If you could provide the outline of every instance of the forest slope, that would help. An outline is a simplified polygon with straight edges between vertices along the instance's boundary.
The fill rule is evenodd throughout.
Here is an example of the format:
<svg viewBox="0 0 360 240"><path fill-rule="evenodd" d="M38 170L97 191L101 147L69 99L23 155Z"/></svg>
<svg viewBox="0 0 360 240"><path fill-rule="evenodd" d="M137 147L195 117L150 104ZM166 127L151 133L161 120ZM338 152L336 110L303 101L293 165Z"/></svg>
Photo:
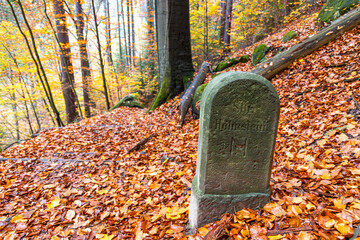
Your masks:
<svg viewBox="0 0 360 240"><path fill-rule="evenodd" d="M0 238L63 239L141 239L184 238L189 201L191 182L195 172L198 131L198 120L193 120L188 116L182 128L178 128L177 100L175 100L147 114L142 110L124 107L62 128L44 130L37 137L1 153L2 158L34 158L38 160L5 160L0 162ZM360 51L360 26L302 59L297 60L286 70L271 80L280 96L281 110L271 183L273 201L257 211L243 210L237 213L227 233L237 239L255 238L266 239L265 235L275 235L274 239L297 235L298 239L344 239L352 236L354 227L360 223L360 121L360 67L358 63ZM288 48L315 31L313 17L301 19L281 32L262 40L274 49L281 47ZM291 29L298 31L298 37L285 44L280 41L284 33ZM253 67L248 63L238 65L228 70L250 71ZM129 151L133 146L150 136L150 140L139 150ZM213 226L202 227L194 238L205 235ZM235 54L250 53L254 45Z"/></svg>

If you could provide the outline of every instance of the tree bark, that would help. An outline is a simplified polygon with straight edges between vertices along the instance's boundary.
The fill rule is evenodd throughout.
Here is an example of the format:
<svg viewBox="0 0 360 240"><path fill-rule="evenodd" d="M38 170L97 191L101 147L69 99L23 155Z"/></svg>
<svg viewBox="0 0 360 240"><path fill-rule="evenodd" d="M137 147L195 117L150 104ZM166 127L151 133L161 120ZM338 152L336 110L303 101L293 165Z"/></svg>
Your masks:
<svg viewBox="0 0 360 240"><path fill-rule="evenodd" d="M223 51L226 56L230 51L230 36L231 30L232 12L232 0L227 0L226 7L225 21L224 32L224 40Z"/></svg>
<svg viewBox="0 0 360 240"><path fill-rule="evenodd" d="M73 91L72 86L74 79L74 75L72 63L71 58L71 54L69 42L69 38L67 26L64 6L64 2L61 0L53 0L54 12L56 21L55 22L57 33L58 40L61 46L62 50L60 57L61 67L61 72L62 86L65 103L66 108L67 120L68 123L71 123L77 120L79 116L76 105L76 97Z"/></svg>
<svg viewBox="0 0 360 240"><path fill-rule="evenodd" d="M125 53L125 57L127 68L130 64L129 63L129 53L127 40L126 33L125 19L123 5L123 0L121 0L121 9L122 21L123 29L124 43Z"/></svg>
<svg viewBox="0 0 360 240"><path fill-rule="evenodd" d="M134 1L130 0L131 17L131 30L132 44L131 46L133 59L132 60L134 67L135 65L135 52L136 54L135 34L134 19L133 2Z"/></svg>
<svg viewBox="0 0 360 240"><path fill-rule="evenodd" d="M98 28L97 17L96 13L94 0L91 1L92 5L93 13L94 17L95 31L97 42L97 47L99 55L100 64L102 79L104 90L104 94L106 102L106 107L108 111L110 109L110 105L107 87L107 84L105 76L104 62L103 60L101 48L99 32Z"/></svg>
<svg viewBox="0 0 360 240"><path fill-rule="evenodd" d="M282 71L288 67L291 63L297 59L305 56L309 54L333 40L338 36L345 32L350 30L360 24L360 8L356 8L338 19L315 35L294 46L288 50L277 55L267 61L262 63L255 69L252 72L262 76L269 80Z"/></svg>
<svg viewBox="0 0 360 240"><path fill-rule="evenodd" d="M156 0L156 23L157 39L160 76L159 75L161 87L155 100L149 110L151 110L164 103L169 99L174 97L182 92L186 88L192 77L194 71L192 61L190 38L189 7L189 0Z"/></svg>
<svg viewBox="0 0 360 240"><path fill-rule="evenodd" d="M119 0L116 0L117 10L117 23L118 33L119 49L119 67L122 72L123 68L123 64L122 60L123 56L122 47L121 34L121 30L120 13L119 4Z"/></svg>
<svg viewBox="0 0 360 240"><path fill-rule="evenodd" d="M84 36L84 20L83 16L84 16L81 0L76 0L75 4L76 16L76 29L80 53L80 59L82 79L84 108L85 110L85 116L90 118L91 114L91 105L90 100L89 87L91 83L91 74L89 61L87 47L87 41Z"/></svg>
<svg viewBox="0 0 360 240"><path fill-rule="evenodd" d="M132 49L131 32L131 22L130 9L130 5L129 1L131 0L126 0L127 12L127 23L128 45L129 62L129 66L131 70L132 68L133 62Z"/></svg>
<svg viewBox="0 0 360 240"><path fill-rule="evenodd" d="M113 64L112 54L111 45L111 23L110 21L109 2L108 0L104 0L103 2L104 6L105 18L105 28L106 46L106 52L107 58L106 58L109 65L110 66L114 65Z"/></svg>
<svg viewBox="0 0 360 240"><path fill-rule="evenodd" d="M222 45L223 45L224 41L224 32L225 26L226 10L226 0L221 0L220 3L221 12L220 19L220 23L219 40L219 44Z"/></svg>

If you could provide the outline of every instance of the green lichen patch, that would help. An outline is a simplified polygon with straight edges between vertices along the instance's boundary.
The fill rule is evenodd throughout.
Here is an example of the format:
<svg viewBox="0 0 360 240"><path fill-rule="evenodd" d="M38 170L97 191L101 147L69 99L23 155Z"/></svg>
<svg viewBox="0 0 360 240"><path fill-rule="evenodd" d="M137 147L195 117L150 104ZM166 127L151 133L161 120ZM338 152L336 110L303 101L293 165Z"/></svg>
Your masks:
<svg viewBox="0 0 360 240"><path fill-rule="evenodd" d="M282 41L285 42L286 42L294 38L297 34L295 31L291 30L289 31L283 36Z"/></svg>
<svg viewBox="0 0 360 240"><path fill-rule="evenodd" d="M254 66L261 62L264 58L266 54L269 50L269 47L264 44L261 44L255 48L252 54L252 65Z"/></svg>

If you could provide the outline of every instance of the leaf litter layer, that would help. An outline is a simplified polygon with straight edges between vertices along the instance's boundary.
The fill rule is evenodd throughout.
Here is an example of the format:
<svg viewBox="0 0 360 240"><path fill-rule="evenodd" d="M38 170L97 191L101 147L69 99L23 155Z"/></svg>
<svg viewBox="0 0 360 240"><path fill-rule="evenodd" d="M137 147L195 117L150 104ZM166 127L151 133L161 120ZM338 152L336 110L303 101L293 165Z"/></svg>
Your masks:
<svg viewBox="0 0 360 240"><path fill-rule="evenodd" d="M360 67L358 63L360 48L360 28L358 27L310 55L295 62L286 70L271 80L279 94L281 103L280 124L277 139L271 182L272 202L257 210L244 209L231 216L225 215L222 221L202 227L194 236L185 236L191 181L195 173L198 127L198 120L193 120L188 116L183 127L178 129L177 99L148 114L141 110L124 107L62 128L43 130L37 137L1 153L3 158L33 158L33 160L9 160L0 162L0 237L6 239L196 239L215 239L215 235L231 239L343 239L353 236L354 228L360 223L360 192L359 188L360 174L360 109L359 105ZM274 50L284 45L287 49L314 32L313 18L304 18L277 34L270 36L259 43L271 43ZM301 32L296 38L286 43L281 42L282 33L294 29ZM227 70L250 71L253 67L248 63L238 65ZM137 150L128 151L146 138L150 139ZM252 52L253 46L235 53L239 55Z"/></svg>

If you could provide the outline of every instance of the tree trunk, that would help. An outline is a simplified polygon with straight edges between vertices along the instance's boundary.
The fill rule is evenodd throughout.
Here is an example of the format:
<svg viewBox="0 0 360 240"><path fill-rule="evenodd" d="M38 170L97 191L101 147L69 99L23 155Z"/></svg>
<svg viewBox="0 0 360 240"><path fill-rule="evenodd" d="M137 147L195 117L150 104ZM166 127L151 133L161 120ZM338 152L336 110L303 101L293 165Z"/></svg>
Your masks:
<svg viewBox="0 0 360 240"><path fill-rule="evenodd" d="M103 3L104 3L105 21L105 28L106 46L107 61L110 67L111 66L113 65L112 53L111 46L111 23L110 21L109 2L108 0L104 0Z"/></svg>
<svg viewBox="0 0 360 240"><path fill-rule="evenodd" d="M224 41L224 31L225 27L226 11L226 0L221 0L220 3L221 12L220 19L220 23L219 40L219 44L222 45L223 45Z"/></svg>
<svg viewBox="0 0 360 240"><path fill-rule="evenodd" d="M121 0L121 12L122 18L123 32L124 40L125 56L127 68L129 65L129 56L128 45L126 36L126 32L125 19L123 5L123 0Z"/></svg>
<svg viewBox="0 0 360 240"><path fill-rule="evenodd" d="M230 51L230 36L231 30L232 12L232 0L227 0L226 7L225 23L224 30L224 42L223 51L226 56Z"/></svg>
<svg viewBox="0 0 360 240"><path fill-rule="evenodd" d="M90 100L89 87L91 83L91 74L89 61L87 49L87 42L84 37L84 20L83 15L84 15L82 7L81 0L76 0L75 4L76 16L76 29L80 53L81 72L82 76L83 93L85 113L86 118L91 116L91 108L90 110L91 105Z"/></svg>
<svg viewBox="0 0 360 240"><path fill-rule="evenodd" d="M344 15L325 28L315 35L294 46L288 50L277 55L267 61L262 63L255 69L252 72L262 76L269 80L277 74L288 67L291 63L297 59L305 56L309 54L333 40L338 36L345 32L350 30L360 24L360 8L357 8L352 11Z"/></svg>
<svg viewBox="0 0 360 240"><path fill-rule="evenodd" d="M149 110L151 110L164 103L169 99L174 97L182 92L186 88L192 77L194 71L192 62L190 38L189 7L189 0L156 0L156 26L159 64L160 80L161 87L155 100Z"/></svg>
<svg viewBox="0 0 360 240"><path fill-rule="evenodd" d="M119 4L119 0L116 0L117 10L117 21L118 33L119 49L119 67L122 72L123 68L123 64L122 60L123 56L122 47L121 34L121 30L120 13Z"/></svg>
<svg viewBox="0 0 360 240"><path fill-rule="evenodd" d="M131 70L133 64L132 51L131 33L131 28L130 11L130 5L129 1L131 0L127 0L126 4L127 6L127 26L128 32L127 30L128 38L128 46L129 62L129 66Z"/></svg>
<svg viewBox="0 0 360 240"><path fill-rule="evenodd" d="M148 53L145 57L149 63L150 67L149 71L150 79L153 79L155 75L155 66L156 58L155 60L156 54L156 42L154 28L154 0L147 0L147 14L146 19L147 17L148 31L147 35L148 34L147 38L148 42Z"/></svg>
<svg viewBox="0 0 360 240"><path fill-rule="evenodd" d="M132 51L132 57L133 57L132 61L134 66L135 66L135 58L136 46L135 41L136 43L135 38L135 34L134 19L133 2L134 1L130 0L131 14L131 31L132 43L131 47Z"/></svg>
<svg viewBox="0 0 360 240"><path fill-rule="evenodd" d="M72 85L74 81L74 74L71 59L71 53L70 49L68 31L66 23L66 19L64 6L64 2L61 0L53 0L54 11L56 22L56 28L57 32L58 40L62 47L62 52L60 56L61 66L61 74L63 93L65 101L66 110L67 116L67 122L71 123L77 120L79 116L76 106L76 97L72 89Z"/></svg>
<svg viewBox="0 0 360 240"><path fill-rule="evenodd" d="M94 17L95 31L97 43L97 47L99 55L100 64L102 79L104 90L104 94L106 102L106 107L108 111L110 109L110 105L107 87L107 84L105 76L104 62L103 60L101 48L99 32L98 28L97 17L96 13L94 0L92 0L91 3L92 3L93 15Z"/></svg>

